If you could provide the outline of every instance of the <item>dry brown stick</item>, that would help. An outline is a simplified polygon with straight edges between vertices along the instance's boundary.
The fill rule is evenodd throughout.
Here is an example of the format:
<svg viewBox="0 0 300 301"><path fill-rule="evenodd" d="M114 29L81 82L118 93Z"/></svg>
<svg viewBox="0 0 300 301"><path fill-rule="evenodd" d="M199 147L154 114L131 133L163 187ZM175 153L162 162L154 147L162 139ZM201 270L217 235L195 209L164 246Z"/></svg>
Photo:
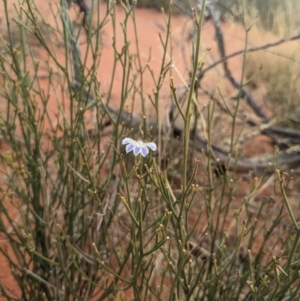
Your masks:
<svg viewBox="0 0 300 301"><path fill-rule="evenodd" d="M212 64L208 67L202 70L199 78L203 77L205 73L219 64L223 63L224 72L226 77L227 77L234 87L238 89L241 88L242 92L242 96L246 98L248 104L253 110L261 119L264 123L268 123L268 119L265 115L257 105L252 95L249 90L244 87L241 87L241 83L236 80L231 73L228 67L227 61L231 58L238 55L243 54L246 50L240 50L228 55L225 54L225 49L223 35L221 28L219 24L218 20L215 20L212 15L212 21L215 28L219 51L221 58L220 60ZM266 44L260 46L254 47L247 49L247 53L266 49L272 47L274 47L286 42L295 40L300 39L300 33L288 38L283 38L275 42Z"/></svg>
<svg viewBox="0 0 300 301"><path fill-rule="evenodd" d="M292 41L299 39L300 39L300 33L299 33L295 35L287 38L283 38L276 41L275 42L253 47L247 49L247 53L263 50L274 47L287 42ZM203 74L212 69L218 65L236 56L244 53L244 50L240 50L224 56L221 59L215 62L202 70L202 74Z"/></svg>
<svg viewBox="0 0 300 301"><path fill-rule="evenodd" d="M228 67L227 59L226 59L224 40L222 31L218 21L213 18L212 17L212 21L214 25L216 33L216 37L218 44L219 51L222 61L225 74L225 75L235 88L240 89L241 89L242 95L240 96L244 96L248 104L256 114L264 123L268 123L268 119L264 113L262 112L260 108L256 103L249 90L242 86L240 82L234 78L231 72ZM203 75L205 70L201 70L201 78ZM246 52L244 50L240 52L242 53Z"/></svg>

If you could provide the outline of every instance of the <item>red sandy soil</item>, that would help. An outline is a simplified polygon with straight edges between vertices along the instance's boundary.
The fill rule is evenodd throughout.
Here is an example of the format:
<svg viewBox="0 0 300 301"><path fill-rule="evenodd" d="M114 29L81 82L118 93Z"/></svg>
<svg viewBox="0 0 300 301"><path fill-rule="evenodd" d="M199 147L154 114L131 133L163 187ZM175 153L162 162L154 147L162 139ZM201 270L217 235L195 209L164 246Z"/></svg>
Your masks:
<svg viewBox="0 0 300 301"><path fill-rule="evenodd" d="M166 28L162 13L155 11L143 9L136 9L136 19L140 53L143 66L148 60L151 48L151 58L149 62L149 66L153 71L156 78L159 73L162 60L162 46L159 39L159 34L161 34L164 41L166 33ZM180 77L189 82L188 71L190 69L191 43L187 39L188 33L192 31L193 21L184 16L172 16L172 59L175 66L172 70L176 86L184 85ZM110 21L101 32L103 47L102 55L98 74L101 88L104 93L107 91L110 84L114 55L112 45L112 27ZM245 34L243 28L236 24L231 24L221 23L225 38L226 52L230 53L243 48ZM230 95L235 91L227 81L223 77L223 71L220 64L203 79L202 84L208 91L215 91L217 84L223 92L225 96ZM207 48L212 48L205 63L208 64L219 57L217 46L214 37L214 28L208 20L204 25L202 33L202 52ZM0 260L0 281L5 287L9 289L12 295L19 296L18 290L14 283L10 268L5 260L1 255ZM269 139L264 137L258 137L258 142L251 141L245 149L245 155L250 156L257 155L262 153L269 152L273 150ZM122 77L120 65L118 66L115 78L111 104L113 107L118 108L121 90L121 86L120 82ZM116 6L117 16L117 32L116 47L120 50L123 46L124 41L121 26L118 24L124 20L124 12L121 6ZM169 100L170 91L169 86L169 77L167 76L162 88L160 100L160 106L162 117ZM229 66L235 77L239 78L241 70L242 56L237 56L229 61ZM144 78L144 95L152 94L155 87L149 72L146 72ZM132 53L136 53L136 47L132 22L130 19L129 23L128 38L131 42L130 49ZM57 103L53 92L52 97L49 102L48 109L52 117L52 121L56 120ZM48 15L44 0L37 0L37 4L46 17L47 22L54 23L54 18ZM145 100L147 111L147 118L153 118L155 112L149 100ZM134 109L136 116L141 116L141 103L136 101ZM38 58L41 62L45 62L48 58L47 54L39 51ZM48 78L46 77L39 81L46 90L48 86ZM57 50L57 57L59 61L64 61L63 52ZM9 249L8 243L0 238L1 247ZM84 54L86 46L84 44L85 38L83 34L81 39L82 43L81 49ZM1 151L5 152L8 146L2 141ZM201 105L205 105L209 99L203 96ZM101 4L102 15L106 9L106 4ZM3 9L1 12L2 18L0 21L4 26ZM73 10L73 18L77 18ZM43 71L40 71L40 76L43 76ZM167 62L171 59L169 56ZM14 211L11 215L15 215ZM4 300L1 296L0 300Z"/></svg>

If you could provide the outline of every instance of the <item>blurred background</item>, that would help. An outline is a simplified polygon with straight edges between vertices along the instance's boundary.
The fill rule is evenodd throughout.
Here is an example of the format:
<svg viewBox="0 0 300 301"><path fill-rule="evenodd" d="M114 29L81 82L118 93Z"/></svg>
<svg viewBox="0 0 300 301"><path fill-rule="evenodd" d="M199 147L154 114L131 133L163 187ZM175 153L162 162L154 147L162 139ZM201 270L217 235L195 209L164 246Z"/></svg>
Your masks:
<svg viewBox="0 0 300 301"><path fill-rule="evenodd" d="M249 16L253 18L257 18L257 24L265 30L271 31L272 33L281 35L284 34L290 34L299 31L300 20L299 16L300 10L300 2L297 0L267 0L263 1L259 0L245 0L244 2L246 13ZM212 0L207 2L207 4L213 6L220 11L222 18L227 19L239 20L243 14L243 0ZM167 11L168 11L170 0L141 0L137 1L137 6L157 9L161 9L162 6ZM176 13L182 13L181 7L188 12L191 12L190 7L197 5L201 6L201 0L174 0L173 3L178 7L174 9Z"/></svg>

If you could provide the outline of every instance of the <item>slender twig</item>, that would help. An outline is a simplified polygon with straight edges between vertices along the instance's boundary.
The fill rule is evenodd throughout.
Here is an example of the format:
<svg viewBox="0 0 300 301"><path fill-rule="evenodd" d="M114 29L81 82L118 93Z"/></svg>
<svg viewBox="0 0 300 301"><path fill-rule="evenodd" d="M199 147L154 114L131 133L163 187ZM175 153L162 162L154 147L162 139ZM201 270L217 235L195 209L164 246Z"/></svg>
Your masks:
<svg viewBox="0 0 300 301"><path fill-rule="evenodd" d="M56 289L56 287L50 283L46 281L36 274L29 270L25 268L23 268L23 271L28 275L37 280L41 283L45 284L47 286L52 289ZM65 294L65 292L61 290L58 290L59 293L63 295Z"/></svg>

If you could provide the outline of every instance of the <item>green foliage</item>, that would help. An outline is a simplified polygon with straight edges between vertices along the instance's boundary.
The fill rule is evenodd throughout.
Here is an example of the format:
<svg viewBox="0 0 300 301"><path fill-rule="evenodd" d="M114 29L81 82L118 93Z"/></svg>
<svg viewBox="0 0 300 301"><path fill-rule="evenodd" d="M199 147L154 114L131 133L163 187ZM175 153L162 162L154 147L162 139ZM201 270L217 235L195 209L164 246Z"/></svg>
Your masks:
<svg viewBox="0 0 300 301"><path fill-rule="evenodd" d="M239 185L232 171L224 171L215 155L210 142L216 102L213 98L204 112L203 122L207 124L207 148L202 154L202 162L194 159L200 155L190 146L195 130L191 119L198 92L196 88L198 71L204 59L200 49L204 8L195 18L196 36L193 48L191 79L185 106L181 107L174 83L170 81L175 106L179 112L175 118L181 119L183 124L183 139L164 134L161 128L159 100L162 85L171 64L166 58L171 41L170 23L171 11L165 18L166 35L161 41L164 54L159 75L153 79L155 90L149 97L157 114L157 120L137 120L124 104L131 92L141 99L145 98L142 83L143 72L151 67L141 65L140 54L132 55L127 35L129 19L136 28L133 5L122 5L125 15L122 23L124 44L120 51L114 44L114 64L111 81L115 81L114 72L117 64L122 67L121 90L119 106L115 111L110 107L112 87L103 95L97 77L102 29L111 15L115 27L116 13L114 2L98 20L97 27L88 33L86 50L92 57L93 65L87 65L87 53L79 54L77 37L64 0L56 13L61 19L55 28L48 28L33 1L27 0L15 8L14 23L8 11L8 0L4 0L7 37L0 58L2 84L0 90L6 105L0 115L2 135L8 150L0 154L2 187L0 207L0 233L10 248L0 245L0 251L9 263L19 295L14 297L8 288L0 283L3 296L8 300L91 300L176 300L297 300L300 291L298 267L300 229L286 194L288 176L275 171L274 192L280 201L274 204L272 197L255 198L265 183L270 180L273 170L266 170L259 179L250 173L245 197L237 203ZM120 142L127 136L148 141L154 140L159 146L160 153L143 157L126 154ZM231 155L236 147L235 123L241 97L241 92L232 116L232 128ZM46 54L43 67L35 55L37 50L30 40L32 35ZM50 116L50 100L54 96L57 113ZM229 155L226 168L232 167L233 158ZM88 128L90 118L94 118L93 129ZM109 143L106 130L109 123L110 128ZM49 80L48 85L41 85L45 77ZM270 211L273 217L263 221ZM145 108L142 102L142 114L146 116ZM175 129L170 125L169 134ZM217 168L218 172L214 172L213 163ZM46 36L41 28L49 32Z"/></svg>

